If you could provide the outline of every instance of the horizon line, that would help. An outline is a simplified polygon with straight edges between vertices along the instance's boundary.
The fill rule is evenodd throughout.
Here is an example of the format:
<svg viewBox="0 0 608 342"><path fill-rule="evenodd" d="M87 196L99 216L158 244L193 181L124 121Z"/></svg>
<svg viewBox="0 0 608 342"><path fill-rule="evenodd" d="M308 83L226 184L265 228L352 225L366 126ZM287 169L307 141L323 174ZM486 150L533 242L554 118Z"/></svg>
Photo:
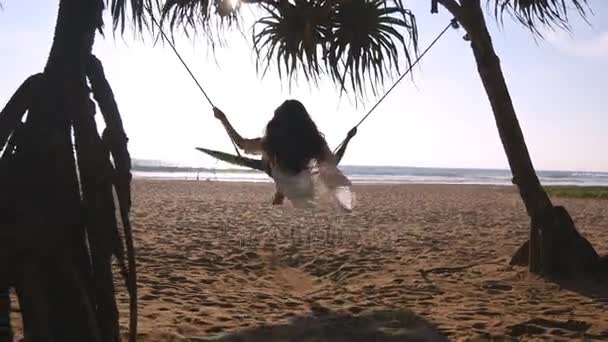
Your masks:
<svg viewBox="0 0 608 342"><path fill-rule="evenodd" d="M375 165L353 164L345 164L339 166L346 167L372 167L385 168L434 169L457 170L468 170L491 171L506 171L511 172L510 168L471 167L451 167L429 166L415 166L393 165ZM138 165L139 167L150 168L164 168L187 169L193 169L215 171L247 171L260 172L260 171L244 168L232 167L224 168L186 165ZM585 173L595 173L606 174L608 177L608 171L598 170L570 170L548 169L536 169L535 172L569 172L574 173L578 172ZM157 162L176 163L161 160L137 158L133 157L131 161L152 161ZM133 164L133 170L137 167Z"/></svg>

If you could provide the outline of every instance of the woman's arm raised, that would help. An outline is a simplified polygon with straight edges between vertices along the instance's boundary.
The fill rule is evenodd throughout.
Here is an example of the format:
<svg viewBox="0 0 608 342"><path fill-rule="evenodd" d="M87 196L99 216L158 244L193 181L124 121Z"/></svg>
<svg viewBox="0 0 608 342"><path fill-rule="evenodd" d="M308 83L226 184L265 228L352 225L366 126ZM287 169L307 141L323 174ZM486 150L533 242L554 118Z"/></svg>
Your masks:
<svg viewBox="0 0 608 342"><path fill-rule="evenodd" d="M238 147L242 149L247 153L252 154L261 154L263 151L261 138L247 139L242 137L233 127L227 119L224 113L220 109L213 107L214 116L221 121L228 134Z"/></svg>

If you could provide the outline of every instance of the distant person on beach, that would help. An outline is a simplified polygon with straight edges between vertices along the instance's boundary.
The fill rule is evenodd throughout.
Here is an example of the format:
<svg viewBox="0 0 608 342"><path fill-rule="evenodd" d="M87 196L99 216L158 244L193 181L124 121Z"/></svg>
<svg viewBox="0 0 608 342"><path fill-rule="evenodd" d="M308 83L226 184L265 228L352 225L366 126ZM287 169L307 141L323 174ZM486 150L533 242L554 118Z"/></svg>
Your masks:
<svg viewBox="0 0 608 342"><path fill-rule="evenodd" d="M352 210L352 195L350 191L351 183L337 167L349 141L356 133L356 128L350 131L347 138L339 151L334 155L328 146L326 141L302 103L296 100L287 100L275 110L273 118L267 124L264 137L246 139L236 132L227 119L225 114L218 108L213 109L215 117L221 121L227 132L239 148L250 154L261 154L263 159L267 164L277 189L274 199L272 204L281 204L285 196L297 207L305 207L311 205L315 194L315 180L319 180L343 209Z"/></svg>

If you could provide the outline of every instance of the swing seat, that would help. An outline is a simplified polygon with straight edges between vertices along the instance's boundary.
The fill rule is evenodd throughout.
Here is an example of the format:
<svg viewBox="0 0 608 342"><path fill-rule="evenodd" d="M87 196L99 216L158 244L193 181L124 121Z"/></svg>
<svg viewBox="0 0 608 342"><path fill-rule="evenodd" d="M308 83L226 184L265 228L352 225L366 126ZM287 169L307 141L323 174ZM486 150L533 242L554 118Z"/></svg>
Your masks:
<svg viewBox="0 0 608 342"><path fill-rule="evenodd" d="M270 175L270 173L266 163L260 159L255 159L238 156L223 152L200 147L196 147L196 150L207 154L215 158L228 163L235 165L249 168L261 171L266 173Z"/></svg>
<svg viewBox="0 0 608 342"><path fill-rule="evenodd" d="M266 162L260 159L254 159L230 154L223 152L200 147L195 147L195 149L211 156L219 160L235 165L250 168L264 172L272 178L271 171ZM339 203L341 208L349 212L352 211L354 198L349 189L342 186L335 189L337 190L334 194L335 200ZM277 192L273 201L273 204L281 204L284 195Z"/></svg>
<svg viewBox="0 0 608 342"><path fill-rule="evenodd" d="M235 165L249 168L261 171L271 176L271 172L269 167L267 163L261 159L256 159L239 156L215 150L205 148L201 147L195 147L195 149L199 151L209 155L219 160ZM341 156L340 156L337 163L341 160Z"/></svg>

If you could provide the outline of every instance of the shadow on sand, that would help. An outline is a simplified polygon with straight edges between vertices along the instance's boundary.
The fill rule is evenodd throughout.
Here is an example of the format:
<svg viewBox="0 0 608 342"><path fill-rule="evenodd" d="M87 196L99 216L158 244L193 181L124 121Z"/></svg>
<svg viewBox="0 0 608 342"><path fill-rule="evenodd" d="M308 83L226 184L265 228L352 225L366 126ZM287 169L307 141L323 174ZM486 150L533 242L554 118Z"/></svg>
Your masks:
<svg viewBox="0 0 608 342"><path fill-rule="evenodd" d="M579 294L595 302L599 305L603 305L608 311L608 277L604 276L602 278L582 277L575 279L550 279L562 288Z"/></svg>
<svg viewBox="0 0 608 342"><path fill-rule="evenodd" d="M432 323L410 311L377 311L356 316L328 312L320 315L302 316L294 317L290 323L281 325L268 325L249 328L228 333L224 335L212 338L206 337L174 337L165 336L164 341L170 341L245 342L326 342L362 342L374 341L378 342L391 341L449 341ZM149 336L155 341L159 339ZM143 340L148 340L143 335Z"/></svg>
<svg viewBox="0 0 608 342"><path fill-rule="evenodd" d="M565 320L554 320L549 318L537 317L524 322L510 326L510 335L513 337L520 337L524 335L528 337L546 337L545 331L550 330L561 332L569 332L584 339L599 340L605 341L608 340L608 330L602 332L598 334L588 332L592 325L584 320L571 319ZM592 301L608 310L608 279L604 274L596 276L580 276L568 279L552 277L547 280L557 285L562 289L574 292Z"/></svg>

